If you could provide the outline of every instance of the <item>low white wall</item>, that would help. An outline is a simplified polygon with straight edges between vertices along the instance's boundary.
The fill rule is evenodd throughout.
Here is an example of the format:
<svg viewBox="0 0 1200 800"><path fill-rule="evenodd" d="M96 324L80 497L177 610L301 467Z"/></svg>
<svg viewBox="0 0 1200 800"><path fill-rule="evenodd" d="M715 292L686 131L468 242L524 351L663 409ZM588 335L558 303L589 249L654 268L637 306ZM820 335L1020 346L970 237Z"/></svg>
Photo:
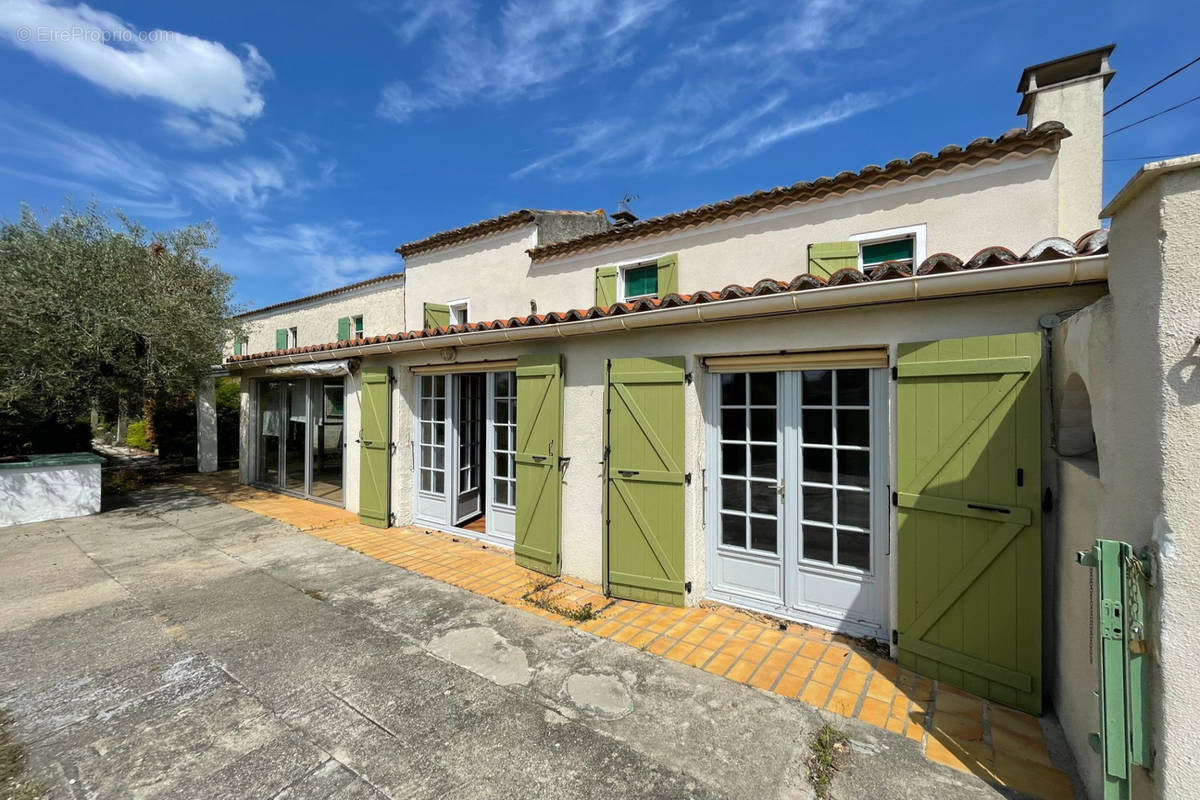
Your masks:
<svg viewBox="0 0 1200 800"><path fill-rule="evenodd" d="M40 465L35 463L20 467L7 466L0 470L0 527L28 523L82 516L99 513L101 506L101 464L98 458L94 463L55 465Z"/></svg>

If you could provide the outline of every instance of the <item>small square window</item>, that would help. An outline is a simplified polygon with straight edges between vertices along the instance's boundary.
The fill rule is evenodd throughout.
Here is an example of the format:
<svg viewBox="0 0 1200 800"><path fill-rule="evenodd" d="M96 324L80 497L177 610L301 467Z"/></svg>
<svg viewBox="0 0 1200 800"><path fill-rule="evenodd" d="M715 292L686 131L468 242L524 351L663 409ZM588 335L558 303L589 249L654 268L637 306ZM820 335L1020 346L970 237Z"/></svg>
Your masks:
<svg viewBox="0 0 1200 800"><path fill-rule="evenodd" d="M362 339L364 335L364 329L363 316L360 315L352 317L352 326L353 338L358 339Z"/></svg>
<svg viewBox="0 0 1200 800"><path fill-rule="evenodd" d="M465 325L469 320L469 301L464 300L449 304L450 316L450 325Z"/></svg>
<svg viewBox="0 0 1200 800"><path fill-rule="evenodd" d="M289 348L294 348L298 347L298 330L295 326L288 329L288 338Z"/></svg>
<svg viewBox="0 0 1200 800"><path fill-rule="evenodd" d="M861 243L861 260L863 272L869 274L877 265L890 261L899 263L912 268L914 263L915 241L913 236L904 237L885 241Z"/></svg>
<svg viewBox="0 0 1200 800"><path fill-rule="evenodd" d="M622 300L626 301L648 297L653 298L658 296L658 268L656 264L632 266L623 270L624 296Z"/></svg>

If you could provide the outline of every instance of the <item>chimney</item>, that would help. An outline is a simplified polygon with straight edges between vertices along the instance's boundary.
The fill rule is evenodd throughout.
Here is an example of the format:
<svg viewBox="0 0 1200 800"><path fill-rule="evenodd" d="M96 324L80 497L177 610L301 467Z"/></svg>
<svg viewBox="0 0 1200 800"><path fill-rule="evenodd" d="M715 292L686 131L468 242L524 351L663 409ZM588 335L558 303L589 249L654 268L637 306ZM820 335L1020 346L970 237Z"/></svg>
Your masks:
<svg viewBox="0 0 1200 800"><path fill-rule="evenodd" d="M1017 90L1023 95L1018 114L1027 115L1026 128L1032 129L1047 121L1060 121L1072 135L1061 141L1054 178L1058 194L1057 234L1072 240L1099 226L1099 215L1102 203L1103 121L1104 91L1115 73L1109 66L1108 59L1116 46L1109 45L1027 67L1023 72Z"/></svg>
<svg viewBox="0 0 1200 800"><path fill-rule="evenodd" d="M637 221L639 218L626 208L621 208L610 215L613 220L614 226L621 226L630 224Z"/></svg>

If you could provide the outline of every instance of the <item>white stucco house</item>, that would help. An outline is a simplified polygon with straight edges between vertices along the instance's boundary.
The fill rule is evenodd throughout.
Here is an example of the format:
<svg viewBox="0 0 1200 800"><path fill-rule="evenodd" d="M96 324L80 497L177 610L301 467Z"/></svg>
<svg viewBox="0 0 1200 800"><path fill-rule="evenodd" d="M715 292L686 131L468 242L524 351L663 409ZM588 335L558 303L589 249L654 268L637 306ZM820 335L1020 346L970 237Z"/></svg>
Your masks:
<svg viewBox="0 0 1200 800"><path fill-rule="evenodd" d="M998 135L645 220L626 214L522 210L401 245L403 279L261 311L223 366L242 384L241 481L343 506L376 527L419 525L510 547L522 566L599 583L612 596L684 606L713 600L885 642L902 666L1033 714L1056 709L1087 784L1098 798L1121 760L1134 791L1181 798L1197 780L1200 744L1186 733L1200 683L1189 659L1200 646L1186 625L1200 603L1200 496L1197 489L1199 291L1200 159L1188 158L1148 166L1102 210L1103 91L1111 77L1107 47L1028 67L1019 84L1024 125ZM1096 757L1087 736L1101 728L1087 638L1105 637L1088 616L1094 589L1076 556L1101 537L1149 547L1155 576L1150 615L1134 644L1148 654L1146 702L1125 711L1145 719L1152 771L1131 747ZM371 326L347 338L333 322L364 309ZM375 301L404 315L376 328ZM343 447L334 449L327 432L336 424Z"/></svg>

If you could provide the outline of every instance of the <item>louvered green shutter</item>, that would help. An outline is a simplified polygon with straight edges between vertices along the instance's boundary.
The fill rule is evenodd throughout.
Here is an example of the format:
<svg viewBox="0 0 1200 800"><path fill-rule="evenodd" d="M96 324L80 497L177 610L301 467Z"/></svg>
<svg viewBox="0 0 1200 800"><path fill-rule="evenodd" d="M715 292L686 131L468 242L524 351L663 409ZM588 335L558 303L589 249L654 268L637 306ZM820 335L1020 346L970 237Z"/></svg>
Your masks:
<svg viewBox="0 0 1200 800"><path fill-rule="evenodd" d="M595 269L595 291L594 304L598 307L608 307L614 305L617 301L617 286L618 268L613 266L606 266Z"/></svg>
<svg viewBox="0 0 1200 800"><path fill-rule="evenodd" d="M350 317L343 317L338 319L338 324L337 337L338 341L348 340L350 337Z"/></svg>
<svg viewBox="0 0 1200 800"><path fill-rule="evenodd" d="M391 367L375 366L364 366L361 371L360 414L361 421L360 440L360 469L359 522L376 527L385 528L390 525L390 419Z"/></svg>
<svg viewBox="0 0 1200 800"><path fill-rule="evenodd" d="M234 346L234 354L239 356L243 354L242 351L242 337L239 335L235 335Z"/></svg>
<svg viewBox="0 0 1200 800"><path fill-rule="evenodd" d="M287 329L277 329L275 339L277 351L287 349L288 345L288 333Z"/></svg>
<svg viewBox="0 0 1200 800"><path fill-rule="evenodd" d="M663 298L670 294L678 294L679 290L678 259L678 254L671 254L659 258L657 262L657 280L658 284L657 297Z"/></svg>
<svg viewBox="0 0 1200 800"><path fill-rule="evenodd" d="M425 329L430 329L442 327L448 327L450 323L450 309L448 305L431 303L424 303L423 310L423 325Z"/></svg>
<svg viewBox="0 0 1200 800"><path fill-rule="evenodd" d="M683 357L613 359L610 363L608 380L607 471L607 590L615 597L680 606L684 605L684 401L685 363Z"/></svg>
<svg viewBox="0 0 1200 800"><path fill-rule="evenodd" d="M1042 342L1037 332L899 345L897 368L898 642L900 665L975 694L1037 714L1042 704L1041 429L1040 363Z"/></svg>
<svg viewBox="0 0 1200 800"><path fill-rule="evenodd" d="M808 266L808 272L813 275L827 279L839 270L849 268L858 269L858 242L846 241L840 242L814 243L809 245Z"/></svg>
<svg viewBox="0 0 1200 800"><path fill-rule="evenodd" d="M562 452L563 406L563 363L561 354L519 355L517 370L516 447L516 511L515 560L519 565L550 575L558 575L560 571L561 488L560 459Z"/></svg>

